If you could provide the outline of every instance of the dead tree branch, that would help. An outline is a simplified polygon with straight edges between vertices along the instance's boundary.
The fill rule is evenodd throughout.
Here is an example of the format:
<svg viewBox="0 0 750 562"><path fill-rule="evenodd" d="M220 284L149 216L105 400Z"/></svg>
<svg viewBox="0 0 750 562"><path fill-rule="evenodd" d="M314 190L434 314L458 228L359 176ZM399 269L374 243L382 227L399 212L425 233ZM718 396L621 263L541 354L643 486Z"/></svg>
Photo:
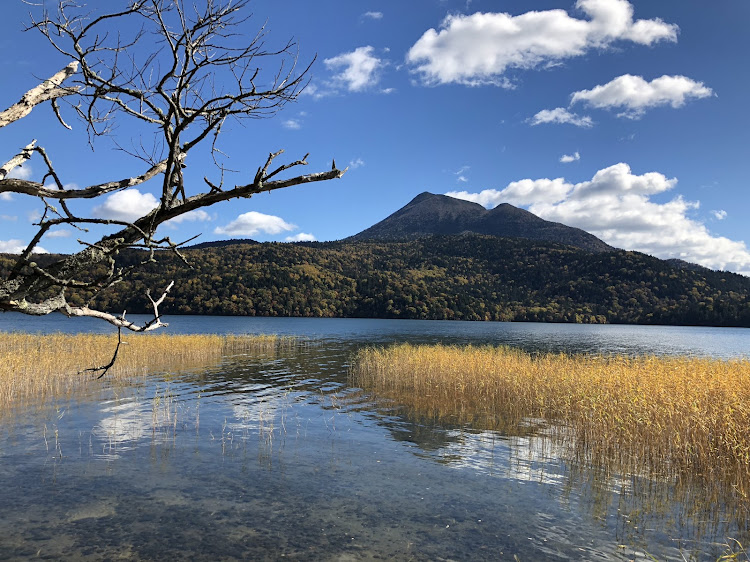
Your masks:
<svg viewBox="0 0 750 562"><path fill-rule="evenodd" d="M88 131L90 143L110 132L113 122L134 122L141 128L140 147L130 154L147 164L135 175L71 190L44 147L32 141L0 167L0 193L37 198L45 206L34 236L4 279L0 277L0 310L39 315L52 313L99 318L122 330L149 331L164 326L159 311L173 285L169 285L155 301L147 291L154 318L140 325L95 307L72 305L69 301L70 291L85 290L94 295L125 278L131 269L118 266L117 254L131 247L144 252L140 265L155 261L156 250L163 249L179 255L179 245L155 234L159 226L186 213L237 198L248 198L258 193L342 177L346 170L332 170L289 176L291 170L308 165L307 157L280 165L274 164L284 150L273 151L248 181L225 187L225 168L218 160L224 153L220 147L220 135L227 123L273 116L287 104L296 100L306 84L311 63L299 66L295 43L289 40L278 48L266 47L266 30L248 33L247 0L199 0L189 5L181 0L128 0L125 8L109 12L85 11L70 0L60 0L55 15L43 11L28 28L40 32L53 48L73 62L25 94L20 101L0 114L0 128L22 118L40 103L51 101L56 119L66 128L58 103L78 117ZM95 198L146 183L157 186L158 206L132 222L108 220L72 212L67 202ZM85 232L89 225L110 225L117 229L93 242L82 242L83 249L43 266L32 261L33 251L53 227L68 226ZM220 180L216 183L205 177L206 192L196 190L200 182L186 182L191 150L204 143L215 159ZM42 182L10 177L12 170L38 156L45 170ZM106 372L111 364L98 369Z"/></svg>
<svg viewBox="0 0 750 562"><path fill-rule="evenodd" d="M28 115L36 105L64 96L72 95L77 92L77 88L67 88L61 87L62 83L78 71L79 62L73 61L54 75L37 86L26 92L18 102L0 113L0 128L1 128Z"/></svg>

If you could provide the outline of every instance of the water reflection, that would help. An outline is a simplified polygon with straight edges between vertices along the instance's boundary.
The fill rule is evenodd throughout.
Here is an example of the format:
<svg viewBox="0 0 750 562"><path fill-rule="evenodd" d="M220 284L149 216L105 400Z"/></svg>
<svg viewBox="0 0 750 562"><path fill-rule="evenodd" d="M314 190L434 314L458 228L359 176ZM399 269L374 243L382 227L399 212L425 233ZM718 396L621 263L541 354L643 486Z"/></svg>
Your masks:
<svg viewBox="0 0 750 562"><path fill-rule="evenodd" d="M745 551L741 546L750 540L750 501L738 490L727 490L721 483L618 472L606 465L593 465L581 460L573 443L561 441L540 422L533 420L513 432L475 429L470 426L428 419L419 412L406 408L382 408L390 413L380 419L380 424L388 429L395 440L413 443L419 448L411 450L416 456L453 469L465 476L465 470L500 480L536 484L546 489L551 502L561 502L611 531L621 553L660 555L655 559L696 560L715 560L729 552L736 554Z"/></svg>
<svg viewBox="0 0 750 562"><path fill-rule="evenodd" d="M148 432L149 426L144 418L145 414L143 406L137 397L123 400L109 400L102 403L100 412L102 417L92 431L93 435L97 440L108 443L111 458L119 458L113 451L132 449Z"/></svg>
<svg viewBox="0 0 750 562"><path fill-rule="evenodd" d="M100 446L92 456L106 460L115 460L121 458L124 453L134 449L148 439L152 445L167 443L174 440L177 429L178 415L178 406L175 400L175 391L167 380L163 384L159 381L153 386L151 398L147 401L137 394L104 400L99 404L98 421L91 431L90 443L96 442Z"/></svg>
<svg viewBox="0 0 750 562"><path fill-rule="evenodd" d="M299 346L276 354L228 357L219 365L138 379L133 385L103 386L103 398L91 395L8 421L0 434L0 484L3 490L3 516L0 520L0 558L47 558L226 559L401 559L544 560L628 560L649 554L659 559L718 559L729 535L748 543L747 515L699 490L674 481L629 476L586 465L546 434L544 426L532 420L514 433L480 428L422 417L347 386L347 363L361 342L326 340L324 344Z"/></svg>

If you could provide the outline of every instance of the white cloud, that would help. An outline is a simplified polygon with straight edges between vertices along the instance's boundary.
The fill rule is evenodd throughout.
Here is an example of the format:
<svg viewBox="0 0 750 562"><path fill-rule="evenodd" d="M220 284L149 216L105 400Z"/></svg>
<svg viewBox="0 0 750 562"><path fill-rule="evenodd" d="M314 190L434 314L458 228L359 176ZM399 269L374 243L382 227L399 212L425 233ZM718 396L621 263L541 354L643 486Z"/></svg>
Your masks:
<svg viewBox="0 0 750 562"><path fill-rule="evenodd" d="M32 210L27 212L27 217L30 223L37 223L41 220L42 216L42 214L39 210L35 209Z"/></svg>
<svg viewBox="0 0 750 562"><path fill-rule="evenodd" d="M748 274L750 270L750 253L745 243L712 234L705 225L691 216L699 206L699 202L685 201L680 195L665 203L656 203L650 197L671 190L678 181L655 171L635 176L627 164L619 163L597 172L591 180L575 184L566 182L563 178L534 180L526 179L512 183L502 190L486 190L479 193L452 192L447 195L477 202L489 207L505 202L527 207L531 212L545 219L584 229L616 247L644 252L662 258L679 258L715 269L721 269Z"/></svg>
<svg viewBox="0 0 750 562"><path fill-rule="evenodd" d="M12 201L12 194L7 192L4 192L0 193L0 201Z"/></svg>
<svg viewBox="0 0 750 562"><path fill-rule="evenodd" d="M584 128L589 128L593 126L593 120L588 116L580 116L570 112L564 108L556 108L552 110L542 110L532 117L529 121L532 126L549 123L558 124L570 124Z"/></svg>
<svg viewBox="0 0 750 562"><path fill-rule="evenodd" d="M8 215L2 214L4 215L0 215L0 220L11 221L15 221L19 218L16 216L12 215Z"/></svg>
<svg viewBox="0 0 750 562"><path fill-rule="evenodd" d="M715 210L711 211L712 214L716 220L724 220L727 216L727 212L724 210Z"/></svg>
<svg viewBox="0 0 750 562"><path fill-rule="evenodd" d="M299 233L295 235L284 238L286 242L313 242L317 240L313 234L305 233Z"/></svg>
<svg viewBox="0 0 750 562"><path fill-rule="evenodd" d="M571 188L562 177L552 180L547 179L539 180L525 179L511 183L503 190L488 189L477 193L472 193L465 191L453 191L445 194L449 196L478 203L488 208L492 208L503 202L519 205L526 205L539 202L557 202L564 198Z"/></svg>
<svg viewBox="0 0 750 562"><path fill-rule="evenodd" d="M284 231L290 231L297 228L295 225L288 223L281 218L276 216L263 214L255 211L251 211L240 215L224 227L216 227L213 233L218 234L236 236L254 236L262 232L268 234L278 234Z"/></svg>
<svg viewBox="0 0 750 562"><path fill-rule="evenodd" d="M0 239L0 253L4 253L19 254L25 249L27 244L20 240L14 239L5 241ZM49 253L45 249L37 245L32 251L32 253Z"/></svg>
<svg viewBox="0 0 750 562"><path fill-rule="evenodd" d="M459 183L468 183L469 179L465 174L472 168L466 164L459 169L452 174L456 176L456 181Z"/></svg>
<svg viewBox="0 0 750 562"><path fill-rule="evenodd" d="M63 229L60 229L56 230L52 230L48 232L47 237L52 238L66 238L71 236L72 234L70 230Z"/></svg>
<svg viewBox="0 0 750 562"><path fill-rule="evenodd" d="M369 12L365 12L362 16L363 18L367 18L375 20L379 20L383 18L383 13L378 11L367 11Z"/></svg>
<svg viewBox="0 0 750 562"><path fill-rule="evenodd" d="M626 74L616 78L606 84L599 85L590 90L583 90L572 93L571 104L582 102L591 107L607 109L618 108L623 110L618 117L640 118L647 109L668 105L677 108L683 106L688 99L694 98L698 99L713 96L713 91L702 83L683 76L671 76L665 75L648 82L643 77Z"/></svg>
<svg viewBox="0 0 750 562"><path fill-rule="evenodd" d="M145 215L158 206L159 202L151 193L142 193L137 189L131 188L122 191L116 192L108 196L102 204L94 207L93 210L94 215L102 218L130 222L132 222Z"/></svg>
<svg viewBox="0 0 750 562"><path fill-rule="evenodd" d="M173 224L180 224L184 222L204 222L212 220L212 215L201 209L197 209L183 214L169 220L166 224L172 223Z"/></svg>
<svg viewBox="0 0 750 562"><path fill-rule="evenodd" d="M282 122L282 126L283 126L288 129L293 130L299 130L301 127L301 123L299 120L295 119L289 119Z"/></svg>
<svg viewBox="0 0 750 562"><path fill-rule="evenodd" d="M201 209L197 209L178 216L165 222L164 226L171 229L176 229L178 225L187 222L205 222L210 221L216 218L205 211Z"/></svg>
<svg viewBox="0 0 750 562"><path fill-rule="evenodd" d="M373 46L366 46L347 53L343 53L335 57L325 59L324 63L329 70L340 72L333 77L334 83L343 87L352 92L359 92L376 85L379 80L379 70L385 65L382 60L373 55L374 50Z"/></svg>
<svg viewBox="0 0 750 562"><path fill-rule="evenodd" d="M659 41L676 41L678 27L659 20L633 20L633 7L627 0L577 0L576 5L589 19L579 19L572 17L564 10L531 11L515 16L505 13L476 13L472 15L452 14L443 19L439 31L430 28L408 51L407 61L428 85L458 83L472 86L486 84L510 86L511 82L502 75L509 69L528 69L550 66L572 57L581 56L591 49L604 48L616 41L630 41L644 45L651 45Z"/></svg>
<svg viewBox="0 0 750 562"><path fill-rule="evenodd" d="M63 184L63 188L66 190L74 190L79 189L79 185L73 181L69 183ZM49 189L57 189L57 184L51 179L45 183L44 186Z"/></svg>
<svg viewBox="0 0 750 562"><path fill-rule="evenodd" d="M350 161L348 167L352 170L365 166L365 161L361 158L357 158L355 159Z"/></svg>
<svg viewBox="0 0 750 562"><path fill-rule="evenodd" d="M324 97L333 93L332 91L322 90L314 83L308 83L301 91L301 95L309 95L317 99Z"/></svg>
<svg viewBox="0 0 750 562"><path fill-rule="evenodd" d="M580 159L580 153L578 152L573 153L575 154L570 155L564 154L564 155L560 157L559 161L562 163L569 163L577 161L581 160Z"/></svg>
<svg viewBox="0 0 750 562"><path fill-rule="evenodd" d="M33 173L33 170L31 164L27 163L20 166L14 167L7 176L9 178L14 178L24 180L30 180Z"/></svg>

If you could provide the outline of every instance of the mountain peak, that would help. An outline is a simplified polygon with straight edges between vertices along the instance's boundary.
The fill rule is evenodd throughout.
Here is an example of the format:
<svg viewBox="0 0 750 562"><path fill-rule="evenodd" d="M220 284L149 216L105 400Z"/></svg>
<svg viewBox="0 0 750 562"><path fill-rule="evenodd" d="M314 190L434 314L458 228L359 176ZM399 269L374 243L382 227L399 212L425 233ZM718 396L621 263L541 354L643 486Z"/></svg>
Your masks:
<svg viewBox="0 0 750 562"><path fill-rule="evenodd" d="M523 238L565 244L595 252L610 251L614 249L594 236L582 230L542 219L530 212L506 203L502 203L489 211L480 204L444 195L422 192L414 198L406 205L379 223L349 238L349 240L404 240L433 235L452 235L470 232L512 238Z"/></svg>
<svg viewBox="0 0 750 562"><path fill-rule="evenodd" d="M424 191L412 199L407 205L417 204L426 200L432 199L440 197L439 195L430 193L431 192Z"/></svg>
<svg viewBox="0 0 750 562"><path fill-rule="evenodd" d="M476 203L442 194L434 194L426 191L419 194L406 205L403 209L416 206L424 206L428 205L435 208L448 209L473 209L477 211L484 210L484 207Z"/></svg>

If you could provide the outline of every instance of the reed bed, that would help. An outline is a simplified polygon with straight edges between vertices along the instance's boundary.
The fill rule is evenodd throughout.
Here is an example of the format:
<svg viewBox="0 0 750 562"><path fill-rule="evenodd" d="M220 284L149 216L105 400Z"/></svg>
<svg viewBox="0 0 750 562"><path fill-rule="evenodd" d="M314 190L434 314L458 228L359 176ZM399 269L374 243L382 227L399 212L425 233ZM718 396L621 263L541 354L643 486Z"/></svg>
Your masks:
<svg viewBox="0 0 750 562"><path fill-rule="evenodd" d="M617 469L663 475L687 475L730 482L732 493L748 498L750 475L750 361L671 357L576 356L561 354L532 355L508 348L397 345L382 349L365 349L355 358L351 375L356 385L409 406L421 415L501 429L541 419L555 436L574 445L577 454L589 463L616 463Z"/></svg>
<svg viewBox="0 0 750 562"><path fill-rule="evenodd" d="M110 363L117 341L116 336L100 334L52 334L0 333L0 420L6 414L31 405L39 406L54 400L69 398L80 391L99 387L95 380L99 374L84 370ZM174 371L218 363L224 356L248 353L266 353L291 344L293 339L268 335L191 335L133 334L124 336L116 362L102 380L107 383L125 380L140 375Z"/></svg>

